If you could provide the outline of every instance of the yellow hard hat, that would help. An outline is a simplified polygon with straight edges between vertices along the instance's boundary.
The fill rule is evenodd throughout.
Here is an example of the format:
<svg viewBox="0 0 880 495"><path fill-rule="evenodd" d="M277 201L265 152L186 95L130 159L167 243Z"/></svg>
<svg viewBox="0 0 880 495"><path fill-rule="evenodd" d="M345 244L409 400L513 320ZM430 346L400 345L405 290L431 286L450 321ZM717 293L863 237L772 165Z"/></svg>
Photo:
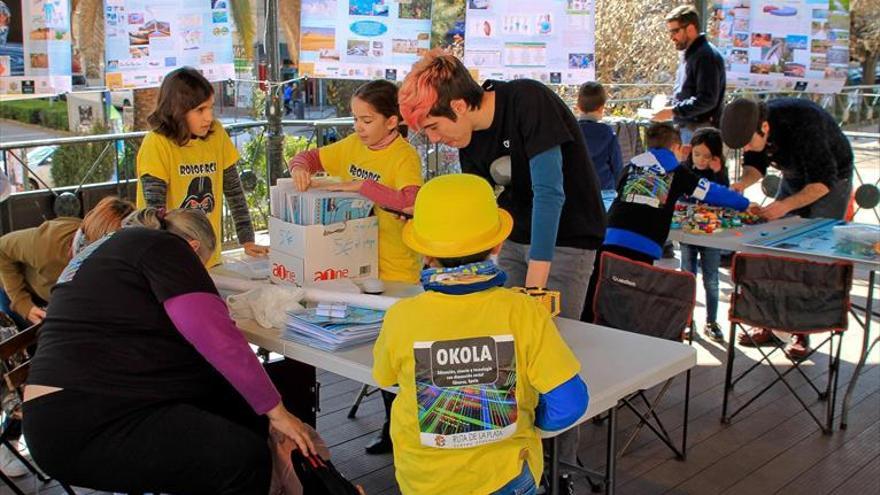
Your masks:
<svg viewBox="0 0 880 495"><path fill-rule="evenodd" d="M497 206L493 190L487 181L478 176L470 174L452 174L434 178L425 184L418 193L415 204L413 218L404 227L402 236L405 244L416 252L436 258L453 258L466 256L486 251L502 243L510 234L513 224L510 214Z"/></svg>

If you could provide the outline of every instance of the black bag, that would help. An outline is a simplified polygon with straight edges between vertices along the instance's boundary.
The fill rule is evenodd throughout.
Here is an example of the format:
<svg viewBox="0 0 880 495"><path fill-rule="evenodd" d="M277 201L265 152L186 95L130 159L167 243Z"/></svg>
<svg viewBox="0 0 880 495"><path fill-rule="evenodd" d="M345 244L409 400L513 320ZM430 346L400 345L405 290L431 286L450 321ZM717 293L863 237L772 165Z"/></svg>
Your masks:
<svg viewBox="0 0 880 495"><path fill-rule="evenodd" d="M291 460L295 471L303 487L303 495L356 495L360 493L351 482L346 479L335 467L331 461L322 459L318 456L304 456L298 448L291 453Z"/></svg>

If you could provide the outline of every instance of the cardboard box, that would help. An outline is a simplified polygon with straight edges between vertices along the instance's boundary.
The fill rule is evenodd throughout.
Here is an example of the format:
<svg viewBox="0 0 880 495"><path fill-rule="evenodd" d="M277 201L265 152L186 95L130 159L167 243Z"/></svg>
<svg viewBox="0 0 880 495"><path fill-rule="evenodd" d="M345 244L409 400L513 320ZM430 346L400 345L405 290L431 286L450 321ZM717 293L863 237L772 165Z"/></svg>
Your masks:
<svg viewBox="0 0 880 495"><path fill-rule="evenodd" d="M378 278L378 219L374 216L330 225L316 225L304 226L286 222L270 216L269 223L271 278L274 282L305 286L313 285L323 281L344 278Z"/></svg>

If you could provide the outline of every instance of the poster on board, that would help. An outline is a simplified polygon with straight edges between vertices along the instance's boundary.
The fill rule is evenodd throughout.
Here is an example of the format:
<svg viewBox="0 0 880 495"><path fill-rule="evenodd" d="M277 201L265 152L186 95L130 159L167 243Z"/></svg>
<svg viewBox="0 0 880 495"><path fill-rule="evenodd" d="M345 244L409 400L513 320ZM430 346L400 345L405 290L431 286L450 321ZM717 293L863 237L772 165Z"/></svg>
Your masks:
<svg viewBox="0 0 880 495"><path fill-rule="evenodd" d="M714 9L714 29L710 32L710 36L725 58L728 82L734 86L763 90L780 90L831 93L839 91L846 81L849 58L849 0L723 0L716 3Z"/></svg>
<svg viewBox="0 0 880 495"><path fill-rule="evenodd" d="M430 49L432 1L428 0L393 1L389 0L302 0L299 74L319 78L364 79L384 78L390 80L402 80L414 62Z"/></svg>
<svg viewBox="0 0 880 495"><path fill-rule="evenodd" d="M69 6L68 0L0 0L0 93L6 98L22 95L67 93L71 90L71 44Z"/></svg>
<svg viewBox="0 0 880 495"><path fill-rule="evenodd" d="M557 0L537 2L533 0L467 0L464 64L473 70L478 80L530 78L551 84L578 84L595 79L595 29L594 2L590 0Z"/></svg>
<svg viewBox="0 0 880 495"><path fill-rule="evenodd" d="M233 23L228 0L205 0L197 2L182 0L105 0L105 82L109 89L157 87L166 73L178 67L187 66L197 67L209 81L228 79L234 77L233 36Z"/></svg>

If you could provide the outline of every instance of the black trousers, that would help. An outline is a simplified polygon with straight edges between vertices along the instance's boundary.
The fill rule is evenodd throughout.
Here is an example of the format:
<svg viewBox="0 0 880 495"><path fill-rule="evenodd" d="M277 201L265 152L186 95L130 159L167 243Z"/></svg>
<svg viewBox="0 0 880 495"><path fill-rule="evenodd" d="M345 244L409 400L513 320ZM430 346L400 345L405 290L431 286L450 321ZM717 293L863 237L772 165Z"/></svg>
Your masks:
<svg viewBox="0 0 880 495"><path fill-rule="evenodd" d="M268 493L271 476L271 460L268 442L268 423L265 417L257 416L242 398L230 388L230 393L215 395L207 400L183 401L161 401L123 398L64 390L33 399L23 404L24 431L31 454L40 467L52 477L72 485L110 492L158 492L172 494L245 494L264 495Z"/></svg>
<svg viewBox="0 0 880 495"><path fill-rule="evenodd" d="M644 262L652 265L656 259L639 251L623 247L612 245L604 245L597 250L593 268L589 282L584 305L580 320L589 323L593 323L595 318L593 311L593 302L598 281L601 258L603 252L608 252L622 256L635 261Z"/></svg>

